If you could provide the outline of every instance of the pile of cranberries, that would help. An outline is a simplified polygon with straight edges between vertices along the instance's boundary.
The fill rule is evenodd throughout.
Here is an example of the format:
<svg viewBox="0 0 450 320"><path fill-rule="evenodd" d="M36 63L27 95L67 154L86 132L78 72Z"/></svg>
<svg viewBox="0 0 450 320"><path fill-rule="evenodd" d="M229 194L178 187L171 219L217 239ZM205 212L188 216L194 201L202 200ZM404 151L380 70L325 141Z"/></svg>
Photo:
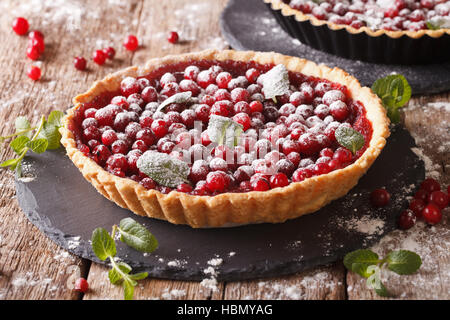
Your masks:
<svg viewBox="0 0 450 320"><path fill-rule="evenodd" d="M126 77L121 83L119 91L105 93L89 103L82 104L76 109L73 123L69 128L74 134L79 150L110 172L120 177L128 177L140 183L148 189L156 189L166 194L173 189L158 184L137 168L137 161L144 152L152 150L186 161L190 167L189 183L180 184L176 190L197 195L213 195L225 192L263 191L283 186L345 167L352 163L365 151L372 134L372 126L365 116L365 110L361 103L352 100L345 86L322 79L306 76L300 73L290 73L290 92L274 100L265 98L260 75L272 69L273 65L228 61L223 62L201 61L193 63L183 63L162 67L143 78ZM211 115L220 115L241 124L244 130L240 137L238 145L232 148L210 142L207 129ZM334 133L339 126L351 126L363 134L367 144L354 155L348 150L338 145ZM173 103L161 111L157 111L159 104L174 94L190 91L194 99L188 103Z"/></svg>
<svg viewBox="0 0 450 320"><path fill-rule="evenodd" d="M419 190L415 194L409 205L408 209L402 212L399 218L399 226L403 229L409 229L415 224L417 219L424 219L429 224L433 225L439 223L442 218L442 210L446 208L449 204L450 186L447 189L447 193L443 192L439 183L435 180L431 178L427 178L422 182Z"/></svg>
<svg viewBox="0 0 450 320"><path fill-rule="evenodd" d="M320 3L307 0L283 0L293 8L301 11L306 14L310 14L321 20L326 20L338 24L351 26L358 29L366 25L373 30L377 30L381 29L393 31L405 30L416 31L428 28L427 22L436 19L445 19L449 17L450 9L450 5L449 1L443 0L395 0L391 1L379 0L347 0L343 1L331 0L320 1Z"/></svg>

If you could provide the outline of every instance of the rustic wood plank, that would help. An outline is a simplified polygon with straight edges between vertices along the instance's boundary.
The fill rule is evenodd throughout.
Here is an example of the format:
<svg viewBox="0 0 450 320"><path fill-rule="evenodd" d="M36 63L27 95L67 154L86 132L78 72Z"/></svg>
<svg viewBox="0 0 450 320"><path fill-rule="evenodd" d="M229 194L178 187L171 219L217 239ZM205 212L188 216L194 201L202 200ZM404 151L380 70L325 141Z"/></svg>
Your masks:
<svg viewBox="0 0 450 320"><path fill-rule="evenodd" d="M121 65L130 65L132 55L121 49L122 35L131 31L124 21L133 21L138 17L140 1L125 1L124 7L116 6L103 10L108 4L107 0L100 2L71 2L63 5L59 2L49 1L36 2L12 1L1 1L0 6L0 37L6 45L0 46L0 66L4 72L0 84L0 118L2 122L0 134L4 135L13 131L13 121L19 115L28 115L35 123L41 114L47 114L54 109L66 109L75 94L83 91L94 81L115 70ZM0 261L0 299L80 299L80 295L71 289L70 281L77 273L85 277L90 263L66 252L43 235L25 218L14 198L13 175L1 169L0 174ZM26 68L32 63L26 56L27 36L19 37L13 33L10 26L12 19L17 16L25 16L29 21L32 29L39 29L45 34L46 50L40 62L43 72L42 81L34 82L26 77ZM84 55L88 60L94 49L100 49L110 42L118 49L117 60L100 68L89 61L89 72L80 72L75 70L72 64L73 55ZM0 160L13 156L7 147L0 150ZM121 30L120 38L113 37L116 30ZM118 17L128 18L122 21Z"/></svg>
<svg viewBox="0 0 450 320"><path fill-rule="evenodd" d="M423 260L422 266L416 274L407 276L400 276L388 271L383 273L386 286L396 299L450 299L450 286L450 228L449 207L443 213L443 218L442 222L432 227L427 226L422 222L407 231L396 230L384 238L373 249L382 256L391 250L408 249L417 252ZM419 148L426 158L427 175L436 178L446 188L450 183L450 145L449 141L450 123L450 112L449 107L450 95L448 93L432 96L425 96L412 99L404 112L404 124L415 138ZM349 299L381 299L373 291L366 288L365 280L351 272L347 274L347 290ZM395 191L391 194L395 198Z"/></svg>

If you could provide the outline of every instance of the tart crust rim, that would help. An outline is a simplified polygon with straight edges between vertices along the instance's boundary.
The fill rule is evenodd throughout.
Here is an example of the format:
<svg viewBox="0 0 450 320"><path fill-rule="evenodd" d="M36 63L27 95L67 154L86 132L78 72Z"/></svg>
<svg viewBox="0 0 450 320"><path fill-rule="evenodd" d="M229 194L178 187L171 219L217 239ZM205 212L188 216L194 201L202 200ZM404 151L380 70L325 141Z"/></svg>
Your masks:
<svg viewBox="0 0 450 320"><path fill-rule="evenodd" d="M383 29L373 30L366 26L359 28L354 28L348 25L336 24L327 20L322 20L318 19L312 15L305 14L299 10L291 8L289 5L279 0L262 0L267 4L271 5L272 10L281 10L282 15L286 17L295 16L295 19L299 22L309 21L314 26L318 27L326 24L330 30L336 31L344 29L351 34L355 34L365 33L371 37L378 37L385 35L391 38L396 39L405 36L414 39L418 39L426 35L434 38L438 38L446 34L450 35L450 28L444 28L435 30L425 29L427 30L411 31L404 30L396 31L385 30Z"/></svg>
<svg viewBox="0 0 450 320"><path fill-rule="evenodd" d="M130 210L139 215L166 220L175 224L187 224L193 227L219 227L231 224L245 224L265 222L278 223L316 211L331 201L345 195L368 169L381 152L389 135L389 121L379 98L368 87L361 87L359 81L341 69L318 65L308 60L287 56L272 52L237 51L231 50L206 50L204 51L163 57L149 60L144 67L130 67L108 75L102 80L95 82L88 91L75 97L73 101L74 107L68 110L64 120L64 126L60 129L62 136L61 143L65 146L68 156L83 175L102 195L122 207ZM103 92L117 90L122 79L128 76L143 76L164 65L194 60L224 60L254 61L261 64L284 64L288 70L326 79L346 85L353 99L361 101L366 109L366 118L371 121L373 133L367 149L356 161L347 167L290 184L285 187L272 189L264 192L253 191L242 193L225 193L214 196L198 196L174 191L164 194L156 190L148 190L134 180L118 177L108 172L77 149L73 133L66 128L74 115L74 110L82 103L88 102Z"/></svg>

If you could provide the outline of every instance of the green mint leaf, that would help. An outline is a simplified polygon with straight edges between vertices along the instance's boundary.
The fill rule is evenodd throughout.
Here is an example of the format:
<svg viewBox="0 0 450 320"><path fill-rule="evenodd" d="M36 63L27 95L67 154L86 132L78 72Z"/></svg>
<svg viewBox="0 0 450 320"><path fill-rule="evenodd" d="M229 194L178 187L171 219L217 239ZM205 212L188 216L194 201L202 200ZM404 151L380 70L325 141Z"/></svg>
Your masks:
<svg viewBox="0 0 450 320"><path fill-rule="evenodd" d="M129 274L131 272L132 268L127 264L123 262L119 262L109 271L108 275L109 279L112 284L118 284L123 278L121 272L125 274ZM120 272L116 269L119 268Z"/></svg>
<svg viewBox="0 0 450 320"><path fill-rule="evenodd" d="M441 28L439 25L432 23L434 22L428 21L426 23L427 28L431 30L437 30Z"/></svg>
<svg viewBox="0 0 450 320"><path fill-rule="evenodd" d="M156 111L163 111L164 108L171 104L176 103L178 104L189 103L191 102L192 92L188 91L184 92L183 92L175 94L171 96L162 102L158 107Z"/></svg>
<svg viewBox="0 0 450 320"><path fill-rule="evenodd" d="M138 273L129 275L129 277L133 280L140 280L144 279L148 277L148 273L146 272L140 272L142 273Z"/></svg>
<svg viewBox="0 0 450 320"><path fill-rule="evenodd" d="M243 126L229 118L217 115L211 115L209 121L207 130L210 140L220 145L225 145L233 149L237 145L240 134L243 132Z"/></svg>
<svg viewBox="0 0 450 320"><path fill-rule="evenodd" d="M100 260L105 261L109 257L114 257L116 254L116 248L115 243L113 239L109 233L103 228L96 228L93 232L91 240L92 242L92 248L94 253Z"/></svg>
<svg viewBox="0 0 450 320"><path fill-rule="evenodd" d="M39 154L44 152L46 151L48 146L48 142L47 139L45 139L41 138L41 139L32 140L27 143L26 146L27 147L31 149L34 152Z"/></svg>
<svg viewBox="0 0 450 320"><path fill-rule="evenodd" d="M387 110L388 116L394 124L400 122L400 114L398 109L404 106L408 102L411 97L411 88L408 82L404 76L396 74L397 75L390 75L383 78L378 79L373 83L372 88L373 92L377 94L382 101L383 105Z"/></svg>
<svg viewBox="0 0 450 320"><path fill-rule="evenodd" d="M15 158L17 159L11 159L7 160L0 164L0 167L10 167L11 170L15 170L18 163L21 159L19 158Z"/></svg>
<svg viewBox="0 0 450 320"><path fill-rule="evenodd" d="M22 132L20 135L26 136L30 139L32 134L31 130L26 132L24 132L23 131L29 130L31 127L31 125L29 121L26 117L22 116L20 116L16 118L15 123L15 127L16 133Z"/></svg>
<svg viewBox="0 0 450 320"><path fill-rule="evenodd" d="M52 125L58 128L63 126L63 121L64 113L61 111L55 110L53 111L52 111L48 117L48 118L47 122Z"/></svg>
<svg viewBox="0 0 450 320"><path fill-rule="evenodd" d="M279 96L283 95L289 92L289 74L285 66L281 64L279 64L264 74L262 76L263 92L266 99L274 99Z"/></svg>
<svg viewBox="0 0 450 320"><path fill-rule="evenodd" d="M349 253L345 256L343 261L346 268L351 271L355 272L366 278L372 274L367 270L369 266L375 265L379 262L379 258L377 254L370 250L366 249L361 249Z"/></svg>
<svg viewBox="0 0 450 320"><path fill-rule="evenodd" d="M400 250L398 251L394 251L389 253L386 258L389 269L394 272L401 275L407 275L415 273L420 267L422 263L420 256L415 253L411 251L405 250Z"/></svg>
<svg viewBox="0 0 450 320"><path fill-rule="evenodd" d="M377 294L382 297L390 297L391 295L386 288L382 282L380 280L379 285L379 287L375 287L374 289Z"/></svg>
<svg viewBox="0 0 450 320"><path fill-rule="evenodd" d="M48 140L48 145L47 149L51 150L58 149L60 146L61 135L58 129L58 127L53 124L46 122L39 133L38 137L44 139Z"/></svg>
<svg viewBox="0 0 450 320"><path fill-rule="evenodd" d="M16 154L21 155L27 147L27 145L30 141L30 139L26 136L19 136L12 141L11 140L10 146L14 151Z"/></svg>
<svg viewBox="0 0 450 320"><path fill-rule="evenodd" d="M121 235L120 240L125 243L129 246L137 250L142 252L146 252L150 253L157 249L158 243L155 237L142 225L137 222L131 218L125 218L120 221L119 230Z"/></svg>
<svg viewBox="0 0 450 320"><path fill-rule="evenodd" d="M164 186L175 188L182 183L189 183L188 178L190 170L188 164L178 159L173 158L167 154L149 150L142 155L137 162L137 167L144 173L160 184Z"/></svg>
<svg viewBox="0 0 450 320"><path fill-rule="evenodd" d="M365 142L364 136L362 134L350 127L340 126L335 132L335 136L338 143L342 146L350 150L354 154L364 146Z"/></svg>
<svg viewBox="0 0 450 320"><path fill-rule="evenodd" d="M133 300L134 292L134 287L136 284L133 285L133 280L127 279L126 278L123 284L124 288L124 299L127 300Z"/></svg>

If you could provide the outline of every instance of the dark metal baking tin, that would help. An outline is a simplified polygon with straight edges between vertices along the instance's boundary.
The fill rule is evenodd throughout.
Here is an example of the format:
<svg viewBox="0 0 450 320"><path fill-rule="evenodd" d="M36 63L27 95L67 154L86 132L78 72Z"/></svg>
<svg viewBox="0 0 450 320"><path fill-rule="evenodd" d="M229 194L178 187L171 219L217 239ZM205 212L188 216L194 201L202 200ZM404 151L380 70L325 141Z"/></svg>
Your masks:
<svg viewBox="0 0 450 320"><path fill-rule="evenodd" d="M450 61L450 34L445 34L437 39L426 35L416 39L405 36L396 39L383 35L377 37L373 37L364 32L356 34L349 33L346 29L336 30L332 30L325 24L321 26L314 26L308 20L303 22L296 20L295 15L287 16L283 15L280 9L273 9L270 3L265 3L283 29L291 36L298 39L299 41L316 49L320 50L346 58L356 60L361 60L374 63L397 64L418 64L437 63Z"/></svg>

